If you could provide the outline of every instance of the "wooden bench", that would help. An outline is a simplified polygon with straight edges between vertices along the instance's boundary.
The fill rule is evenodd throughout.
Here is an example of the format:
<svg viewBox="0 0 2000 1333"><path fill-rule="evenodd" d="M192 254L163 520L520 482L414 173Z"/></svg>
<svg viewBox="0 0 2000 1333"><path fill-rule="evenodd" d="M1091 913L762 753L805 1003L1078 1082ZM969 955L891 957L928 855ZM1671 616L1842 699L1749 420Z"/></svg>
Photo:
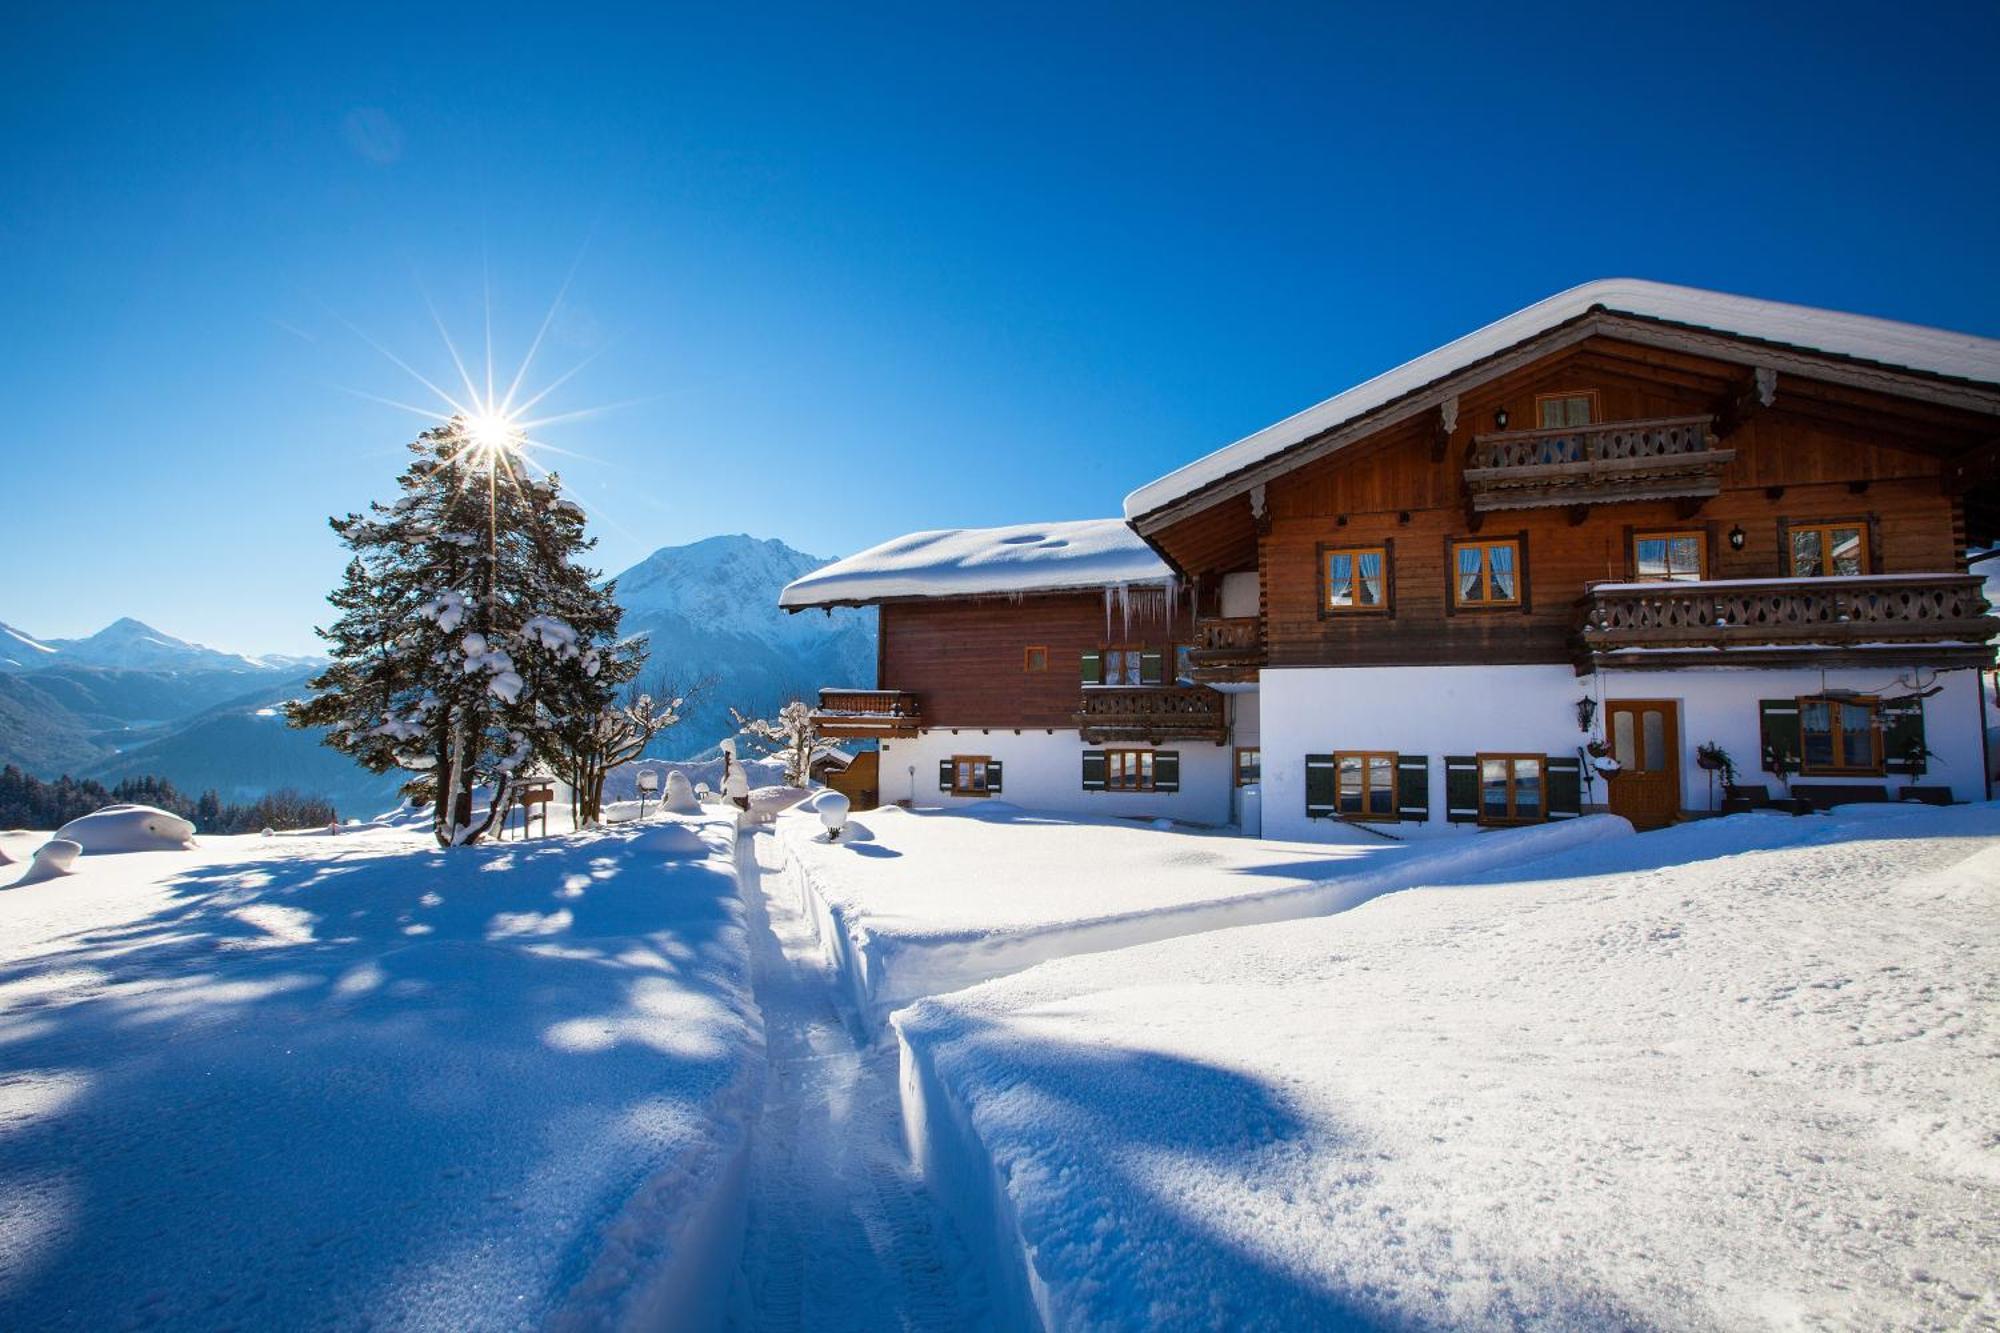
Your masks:
<svg viewBox="0 0 2000 1333"><path fill-rule="evenodd" d="M1760 784L1726 784L1724 790L1724 797L1720 809L1723 814L1741 813L1772 807L1766 785Z"/></svg>
<svg viewBox="0 0 2000 1333"><path fill-rule="evenodd" d="M1943 806L1953 804L1951 788L1943 786L1930 786L1912 785L1903 787L1898 794L1898 801L1914 801L1931 805Z"/></svg>
<svg viewBox="0 0 2000 1333"><path fill-rule="evenodd" d="M1886 786L1877 784L1841 783L1794 783L1791 788L1792 796L1812 810L1825 810L1837 805L1857 803L1886 803L1890 800Z"/></svg>

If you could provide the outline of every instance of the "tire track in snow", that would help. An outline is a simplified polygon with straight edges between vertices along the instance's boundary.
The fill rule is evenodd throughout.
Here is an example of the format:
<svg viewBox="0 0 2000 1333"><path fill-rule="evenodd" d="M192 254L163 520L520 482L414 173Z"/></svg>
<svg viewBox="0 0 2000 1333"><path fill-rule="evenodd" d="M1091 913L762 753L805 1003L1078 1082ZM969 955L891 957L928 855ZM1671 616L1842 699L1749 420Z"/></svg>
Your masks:
<svg viewBox="0 0 2000 1333"><path fill-rule="evenodd" d="M979 1273L956 1230L908 1167L901 1134L896 1052L889 1042L858 1046L838 1008L833 980L822 965L810 924L793 904L766 892L763 873L778 869L781 853L768 831L749 830L739 840L738 858L753 937L753 984L764 1018L770 1067L763 1110L752 1143L748 1231L729 1324L738 1330L886 1330L981 1329L991 1326L987 1298Z"/></svg>

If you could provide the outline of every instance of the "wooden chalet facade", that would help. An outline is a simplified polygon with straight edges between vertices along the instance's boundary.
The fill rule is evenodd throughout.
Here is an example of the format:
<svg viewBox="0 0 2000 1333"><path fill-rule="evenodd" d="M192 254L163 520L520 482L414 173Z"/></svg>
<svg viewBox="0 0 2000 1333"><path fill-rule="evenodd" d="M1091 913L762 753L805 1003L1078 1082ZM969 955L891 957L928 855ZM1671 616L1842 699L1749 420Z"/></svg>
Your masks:
<svg viewBox="0 0 2000 1333"><path fill-rule="evenodd" d="M1997 626L1967 555L2000 537L2000 342L1648 283L1607 282L1556 296L1153 482L1127 498L1126 519L1139 538L1110 566L1047 549L1040 574L883 582L881 548L853 559L878 577L804 590L798 605L867 603L882 607L878 691L823 694L823 729L882 739L884 799L951 800L992 791L1037 808L1106 809L1103 792L1149 793L1131 809L1219 823L1236 815L1241 784L1258 783L1264 834L1309 839L1338 819L1479 825L1555 819L1601 805L1653 826L1727 799L1697 755L1717 746L1734 760L1739 799L1985 798L1990 782L1981 681ZM975 539L968 567L983 570L1041 530L996 529ZM1587 750L1594 742L1617 762L1607 778Z"/></svg>
<svg viewBox="0 0 2000 1333"><path fill-rule="evenodd" d="M789 609L869 604L879 608L877 689L830 686L820 691L815 717L823 737L878 741L880 800L947 805L995 797L1035 808L1224 824L1231 818L1239 761L1231 740L1255 731L1229 695L1191 677L1196 625L1214 619L1218 597L1183 586L1120 519L941 533L924 574L895 585L880 578L881 547L810 575L785 591Z"/></svg>

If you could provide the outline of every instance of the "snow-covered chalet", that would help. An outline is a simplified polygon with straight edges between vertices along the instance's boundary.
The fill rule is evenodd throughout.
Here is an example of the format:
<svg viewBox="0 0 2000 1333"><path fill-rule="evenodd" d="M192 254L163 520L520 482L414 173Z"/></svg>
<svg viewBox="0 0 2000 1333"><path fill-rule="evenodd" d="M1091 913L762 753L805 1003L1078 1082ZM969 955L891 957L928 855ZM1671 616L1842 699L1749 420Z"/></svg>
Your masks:
<svg viewBox="0 0 2000 1333"><path fill-rule="evenodd" d="M799 578L780 597L786 610L867 604L881 608L875 688L826 688L818 713L825 734L880 741L879 799L939 805L997 795L1026 807L1222 823L1242 818L1249 786L1266 836L1310 839L1334 821L1506 824L1565 817L1600 806L1652 827L1735 800L1987 799L1991 782L1981 685L1998 629L1969 556L2000 538L2000 341L1857 316L1633 280L1606 280L1551 297L1171 472L1128 495L1123 519L914 533Z"/></svg>

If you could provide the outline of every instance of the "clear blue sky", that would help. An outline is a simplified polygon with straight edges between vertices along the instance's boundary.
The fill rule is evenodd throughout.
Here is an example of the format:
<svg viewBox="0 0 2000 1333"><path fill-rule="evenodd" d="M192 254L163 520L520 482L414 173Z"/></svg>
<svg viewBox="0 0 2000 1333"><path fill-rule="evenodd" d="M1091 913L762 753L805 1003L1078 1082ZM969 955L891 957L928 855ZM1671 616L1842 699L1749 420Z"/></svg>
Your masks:
<svg viewBox="0 0 2000 1333"><path fill-rule="evenodd" d="M1215 6L974 15L961 6L838 6L815 11L565 7L296 6L24 6L0 44L1 619L42 635L78 635L124 613L223 648L307 651L342 558L323 519L387 494L418 419L343 390L426 403L420 387L343 324L350 322L441 383L453 373L423 294L476 355L489 279L498 362L514 366L573 264L574 282L529 380L538 385L596 355L545 407L626 406L550 428L566 478L599 517L600 564L616 571L660 545L745 529L832 556L913 528L1113 514L1130 487L1493 318L1589 277L1639 275L2000 335L2000 194L1992 74L2000 65L2000 6L1667 6L1642 19L1596 5L1566 15L1487 5L1370 14Z"/></svg>

